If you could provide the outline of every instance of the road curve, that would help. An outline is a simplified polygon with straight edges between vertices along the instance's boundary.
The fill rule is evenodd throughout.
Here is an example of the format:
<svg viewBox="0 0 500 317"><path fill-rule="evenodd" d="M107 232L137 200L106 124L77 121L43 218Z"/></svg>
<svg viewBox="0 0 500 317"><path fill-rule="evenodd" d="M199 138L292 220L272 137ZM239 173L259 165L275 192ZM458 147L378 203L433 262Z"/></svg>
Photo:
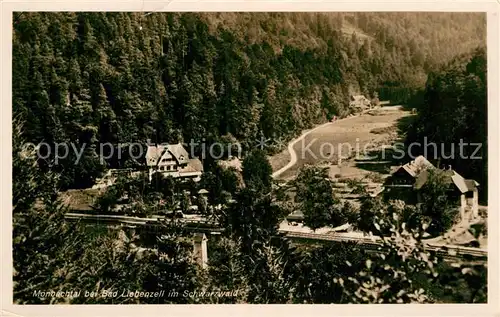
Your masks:
<svg viewBox="0 0 500 317"><path fill-rule="evenodd" d="M297 161L297 155L294 149L293 148L295 144L303 139L309 134L314 131L327 125L332 124L339 121L343 121L354 118L360 116L358 115L354 115L356 116L346 117L348 118L339 119L334 122L330 122L330 121L315 127L307 131L297 138L291 141L288 146L288 150L291 156L291 159L289 163L277 171L272 174L272 178L276 178L295 165Z"/></svg>

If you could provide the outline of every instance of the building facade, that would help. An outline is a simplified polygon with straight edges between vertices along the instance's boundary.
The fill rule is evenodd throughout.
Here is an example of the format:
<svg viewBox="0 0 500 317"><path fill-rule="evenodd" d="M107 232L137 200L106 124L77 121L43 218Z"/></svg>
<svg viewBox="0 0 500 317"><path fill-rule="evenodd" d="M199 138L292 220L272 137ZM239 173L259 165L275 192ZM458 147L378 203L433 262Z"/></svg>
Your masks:
<svg viewBox="0 0 500 317"><path fill-rule="evenodd" d="M421 191L428 180L429 170L437 168L423 156L419 156L413 161L407 163L399 167L388 177L384 186L385 195L411 202L412 203L417 203L421 201ZM466 179L450 168L444 171L446 176L446 181L449 185L448 195L450 200L455 201L460 211L461 219L465 219L469 217L475 218L478 217L478 191L479 183L471 179Z"/></svg>
<svg viewBox="0 0 500 317"><path fill-rule="evenodd" d="M176 178L189 178L195 181L199 181L203 172L203 166L200 160L196 158L190 158L188 153L185 149L182 144L178 143L178 144L149 145L146 154L146 163L148 170L150 181L154 173L160 173L165 176L170 176Z"/></svg>

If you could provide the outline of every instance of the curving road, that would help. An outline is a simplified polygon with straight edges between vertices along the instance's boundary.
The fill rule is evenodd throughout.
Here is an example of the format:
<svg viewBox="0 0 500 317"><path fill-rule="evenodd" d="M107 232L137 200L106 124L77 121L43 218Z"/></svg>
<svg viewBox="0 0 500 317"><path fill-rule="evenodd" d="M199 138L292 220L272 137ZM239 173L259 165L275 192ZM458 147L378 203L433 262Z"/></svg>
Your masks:
<svg viewBox="0 0 500 317"><path fill-rule="evenodd" d="M359 116L359 114L353 116L341 119L338 119L334 122L327 122L325 123L315 127L307 131L297 138L291 141L288 146L288 150L291 156L291 159L289 163L277 171L272 174L272 178L277 178L297 163L297 155L294 149L295 144L303 139L312 132L325 126L341 121L345 121L349 119L355 118Z"/></svg>

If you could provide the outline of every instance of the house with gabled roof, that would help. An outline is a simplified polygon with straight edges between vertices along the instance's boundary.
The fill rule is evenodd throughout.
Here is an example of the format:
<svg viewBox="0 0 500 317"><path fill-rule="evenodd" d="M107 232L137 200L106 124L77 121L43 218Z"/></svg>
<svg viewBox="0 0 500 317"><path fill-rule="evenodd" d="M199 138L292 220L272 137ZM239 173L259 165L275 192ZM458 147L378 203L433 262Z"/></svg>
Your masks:
<svg viewBox="0 0 500 317"><path fill-rule="evenodd" d="M146 159L146 165L149 171L149 179L151 180L154 173L160 173L166 176L185 178L190 178L195 181L199 181L203 172L203 166L200 160L196 158L191 158L182 144L178 143L179 144L171 144L149 145L148 146L145 159Z"/></svg>
<svg viewBox="0 0 500 317"><path fill-rule="evenodd" d="M447 177L445 179L449 186L449 195L451 199L459 199L459 206L462 219L465 219L467 211L472 211L472 217L474 218L478 217L478 191L479 183L471 179L466 179L450 168L450 169L444 171ZM417 197L420 198L419 192L425 185L428 179L429 170L425 170L420 173L415 182L414 188L417 192Z"/></svg>
<svg viewBox="0 0 500 317"><path fill-rule="evenodd" d="M419 191L424 187L428 179L429 170L437 168L423 156L419 156L414 160L407 163L395 169L384 185L386 193L390 193L394 196L399 195L408 199L408 197L415 197L417 202L421 201ZM445 170L446 180L450 186L449 189L449 195L451 199L457 199L462 219L464 219L467 211L471 210L473 218L478 216L478 191L479 183L471 179L466 179L450 168Z"/></svg>
<svg viewBox="0 0 500 317"><path fill-rule="evenodd" d="M419 156L414 160L409 162L397 168L392 172L390 177L386 181L386 187L405 187L412 188L414 184L416 179L420 173L420 172L429 168L435 168L424 156Z"/></svg>
<svg viewBox="0 0 500 317"><path fill-rule="evenodd" d="M351 108L353 108L357 110L364 110L371 107L371 101L363 95L351 95L349 104Z"/></svg>

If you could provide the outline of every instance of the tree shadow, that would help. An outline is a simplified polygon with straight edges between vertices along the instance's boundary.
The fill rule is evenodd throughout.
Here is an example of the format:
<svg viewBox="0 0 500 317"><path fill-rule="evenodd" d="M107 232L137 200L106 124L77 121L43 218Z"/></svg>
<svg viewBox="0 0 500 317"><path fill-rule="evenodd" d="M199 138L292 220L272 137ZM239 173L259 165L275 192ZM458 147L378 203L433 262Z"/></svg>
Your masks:
<svg viewBox="0 0 500 317"><path fill-rule="evenodd" d="M386 147L386 148L374 150L367 153L366 156L370 159L356 161L355 165L356 167L367 171L379 173L384 174L390 174L392 166L399 166L405 163L405 153L402 148Z"/></svg>
<svg viewBox="0 0 500 317"><path fill-rule="evenodd" d="M376 164L366 163L357 162L355 166L358 168L368 171L373 172L384 174L388 174L390 171L390 166L389 166L385 163Z"/></svg>
<svg viewBox="0 0 500 317"><path fill-rule="evenodd" d="M421 105L425 103L425 90L421 89L415 92L414 92L410 99L405 103L403 105L403 109L409 111L413 109L418 109Z"/></svg>
<svg viewBox="0 0 500 317"><path fill-rule="evenodd" d="M416 114L413 114L399 118L396 123L397 131L399 136L405 136L407 132L412 126L416 118ZM397 140L400 141L400 142L405 140Z"/></svg>

